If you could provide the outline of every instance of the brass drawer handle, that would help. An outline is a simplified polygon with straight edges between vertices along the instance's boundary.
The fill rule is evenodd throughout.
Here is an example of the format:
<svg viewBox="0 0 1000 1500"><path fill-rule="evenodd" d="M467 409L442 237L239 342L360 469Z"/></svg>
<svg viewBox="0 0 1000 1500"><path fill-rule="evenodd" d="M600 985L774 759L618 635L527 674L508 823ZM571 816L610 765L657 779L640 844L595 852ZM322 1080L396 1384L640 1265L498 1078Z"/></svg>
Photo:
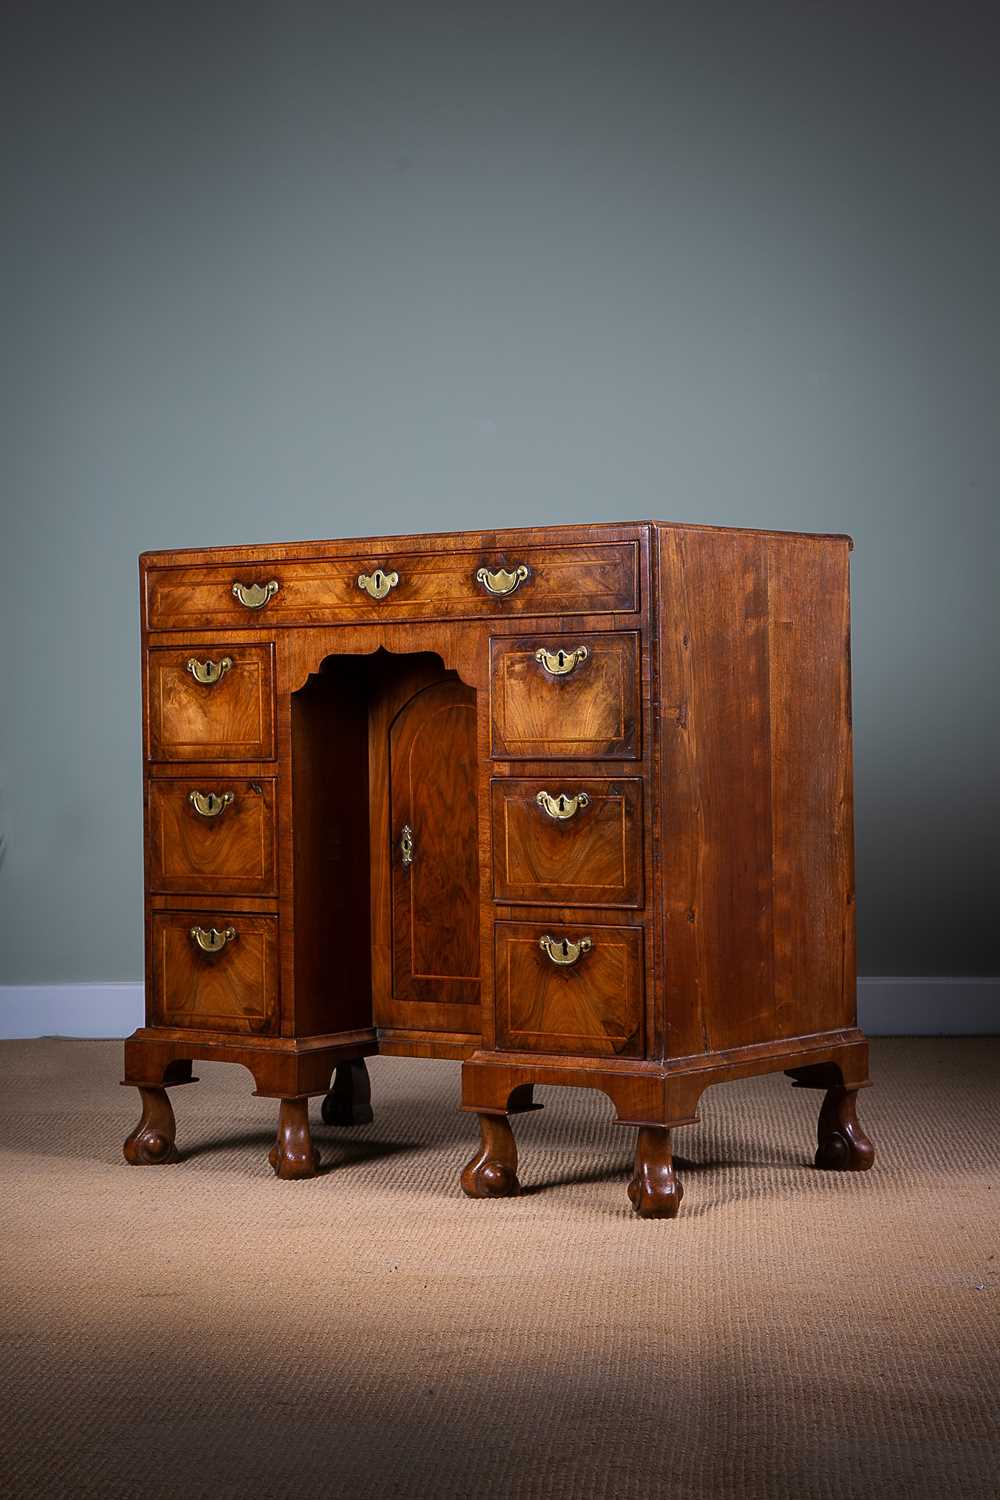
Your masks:
<svg viewBox="0 0 1000 1500"><path fill-rule="evenodd" d="M493 596L504 596L512 593L529 577L529 568L521 563L512 571L501 569L494 571L481 566L476 573L476 580Z"/></svg>
<svg viewBox="0 0 1000 1500"><path fill-rule="evenodd" d="M357 579L357 586L375 600L383 600L399 582L399 575L397 571L386 572L377 567L372 574L360 574Z"/></svg>
<svg viewBox="0 0 1000 1500"><path fill-rule="evenodd" d="M574 965L582 955L590 951L593 946L592 938L585 936L575 943L568 939L555 939L546 934L539 939L539 945L553 963L560 966Z"/></svg>
<svg viewBox="0 0 1000 1500"><path fill-rule="evenodd" d="M409 825L404 825L401 833L400 844L401 861L404 869L412 865L414 860L414 846L413 831Z"/></svg>
<svg viewBox="0 0 1000 1500"><path fill-rule="evenodd" d="M214 927L206 930L200 926L195 926L190 929L190 937L202 952L209 954L220 952L227 944L237 940L237 930L230 925L221 931Z"/></svg>
<svg viewBox="0 0 1000 1500"><path fill-rule="evenodd" d="M586 646L580 646L568 652L560 648L555 652L551 652L544 648L539 648L535 653L535 659L549 675L556 676L567 675L588 658L590 652Z"/></svg>
<svg viewBox="0 0 1000 1500"><path fill-rule="evenodd" d="M279 591L279 582L273 579L263 584L258 583L246 584L235 580L232 585L232 594L246 608L256 610L263 608Z"/></svg>
<svg viewBox="0 0 1000 1500"><path fill-rule="evenodd" d="M186 663L186 669L194 677L196 681L204 685L212 685L218 682L233 666L233 660L227 656L216 662L209 659L201 663L195 658L190 658Z"/></svg>
<svg viewBox="0 0 1000 1500"><path fill-rule="evenodd" d="M233 791L227 791L220 795L212 792L206 794L193 789L188 795L188 801L198 815L206 819L216 818L235 800Z"/></svg>
<svg viewBox="0 0 1000 1500"><path fill-rule="evenodd" d="M536 802L553 820L566 820L572 818L578 810L586 808L590 802L590 797L585 791L571 797L561 793L554 797L548 791L542 790L536 794Z"/></svg>

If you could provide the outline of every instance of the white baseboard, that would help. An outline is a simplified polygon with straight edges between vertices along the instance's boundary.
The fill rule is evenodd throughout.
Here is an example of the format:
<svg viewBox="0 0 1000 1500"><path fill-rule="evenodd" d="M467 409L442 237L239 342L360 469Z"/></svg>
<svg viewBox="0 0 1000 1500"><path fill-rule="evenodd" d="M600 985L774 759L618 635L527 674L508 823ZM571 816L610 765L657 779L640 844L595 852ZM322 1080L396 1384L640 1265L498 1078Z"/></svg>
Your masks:
<svg viewBox="0 0 1000 1500"><path fill-rule="evenodd" d="M13 986L0 986L0 1038L21 1039L49 1036L84 1038L120 1038L128 1035L144 1022L144 985L140 982L93 983Z"/></svg>
<svg viewBox="0 0 1000 1500"><path fill-rule="evenodd" d="M860 1025L870 1035L964 1035L1000 1033L1000 978L896 977L871 977L858 980ZM69 1037L106 1038L125 1037L143 1023L143 984L119 982L48 985L0 986L0 1038L13 1039L56 1035Z"/></svg>

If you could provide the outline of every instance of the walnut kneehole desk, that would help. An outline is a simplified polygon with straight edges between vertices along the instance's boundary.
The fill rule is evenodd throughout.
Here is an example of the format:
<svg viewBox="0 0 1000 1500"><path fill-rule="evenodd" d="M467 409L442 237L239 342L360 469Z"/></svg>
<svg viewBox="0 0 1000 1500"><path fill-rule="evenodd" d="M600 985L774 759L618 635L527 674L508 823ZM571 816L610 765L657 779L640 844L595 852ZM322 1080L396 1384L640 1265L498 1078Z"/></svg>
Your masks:
<svg viewBox="0 0 1000 1500"><path fill-rule="evenodd" d="M867 1042L856 1027L847 539L643 522L152 553L140 559L145 763L146 1023L125 1044L125 1082L140 1088L143 1116L123 1148L130 1163L155 1165L175 1159L175 1123L167 1089L191 1081L193 1060L234 1061L252 1072L257 1094L281 1100L271 1163L281 1179L316 1173L307 1102L319 1094L328 1125L372 1119L364 1057L380 1053L462 1059L462 1106L480 1116L481 1147L460 1177L473 1198L519 1192L511 1115L533 1108L534 1084L596 1087L610 1096L620 1122L638 1128L631 1201L641 1215L673 1217L683 1194L672 1164L671 1131L695 1120L700 1095L710 1084L783 1069L801 1087L823 1090L817 1165L856 1172L872 1166L874 1150L856 1121L856 1093L867 1081Z"/></svg>

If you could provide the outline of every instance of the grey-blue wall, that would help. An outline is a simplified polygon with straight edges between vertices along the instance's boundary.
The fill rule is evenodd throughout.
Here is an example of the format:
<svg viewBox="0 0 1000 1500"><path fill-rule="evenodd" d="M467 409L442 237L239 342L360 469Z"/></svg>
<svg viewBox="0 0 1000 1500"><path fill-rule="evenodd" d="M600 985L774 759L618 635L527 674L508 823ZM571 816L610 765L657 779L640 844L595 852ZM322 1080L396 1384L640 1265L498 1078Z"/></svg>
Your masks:
<svg viewBox="0 0 1000 1500"><path fill-rule="evenodd" d="M1000 258L995 8L954 5L484 5L285 3L8 3L3 8L3 375L0 762L0 982L134 979L141 971L136 553L153 547L643 516L853 533L860 951L862 973L995 973L997 700L998 272Z"/></svg>

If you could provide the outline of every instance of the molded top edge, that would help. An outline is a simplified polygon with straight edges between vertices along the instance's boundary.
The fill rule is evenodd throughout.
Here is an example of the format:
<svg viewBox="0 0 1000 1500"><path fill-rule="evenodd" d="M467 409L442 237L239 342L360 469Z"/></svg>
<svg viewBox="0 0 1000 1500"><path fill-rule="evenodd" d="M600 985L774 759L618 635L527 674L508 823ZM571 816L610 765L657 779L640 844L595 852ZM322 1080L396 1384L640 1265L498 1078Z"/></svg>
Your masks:
<svg viewBox="0 0 1000 1500"><path fill-rule="evenodd" d="M656 520L556 524L541 526L346 537L324 540L308 540L150 550L139 555L140 565L145 568L215 563L351 556L364 553L443 551L467 549L493 551L518 547L636 540L653 530L710 532L719 534L769 536L823 542L842 542L853 548L852 538L844 534L803 533L762 528L730 527Z"/></svg>

